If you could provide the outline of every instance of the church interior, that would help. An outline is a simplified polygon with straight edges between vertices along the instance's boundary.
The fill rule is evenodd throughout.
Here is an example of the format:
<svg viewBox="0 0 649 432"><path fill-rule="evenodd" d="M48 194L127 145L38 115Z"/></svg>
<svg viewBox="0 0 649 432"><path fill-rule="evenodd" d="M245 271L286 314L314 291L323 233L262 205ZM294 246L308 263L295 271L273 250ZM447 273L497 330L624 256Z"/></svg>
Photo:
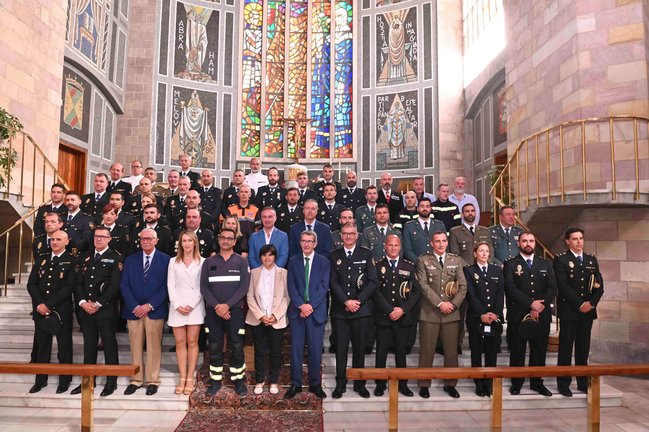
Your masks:
<svg viewBox="0 0 649 432"><path fill-rule="evenodd" d="M404 195L420 177L429 193L461 176L479 205L480 226L497 225L500 207L514 206L517 224L537 238L537 254L551 257L565 251L564 232L573 225L584 230L585 251L596 256L606 285L591 332L590 364L649 364L649 5L643 0L57 0L0 0L0 267L0 362L29 362L34 327L26 282L30 272L34 217L39 206L49 203L51 184L60 182L80 194L92 193L94 177L120 162L129 177L132 160L157 170L156 184L167 185L169 171L180 169L181 156L190 155L195 172L209 170L221 191L230 187L235 169L249 173L252 159L260 160L263 173L276 166L283 181L294 180L296 169L305 170L311 183L320 182L323 164L332 164L335 180L345 185L347 172L355 171L360 188L377 185L386 171L393 176L392 189ZM164 334L160 391L156 396L121 396L128 379L119 378L116 396L94 400L95 430L118 431L208 430L199 420L182 423L188 410L218 410L221 405L172 394L177 372L171 332ZM0 373L0 427L4 430L69 430L79 425L79 396L55 395L53 386L34 396L26 394L34 376ZM431 399L400 398L402 427L414 430L484 430L489 424L489 403L466 390L457 402L445 397L439 386ZM586 396L541 398L534 395L515 401L506 393L504 423L509 430L585 430ZM649 430L649 384L645 379L605 378L602 385L602 430ZM387 397L364 399L347 394L343 399L300 400L324 430L387 430ZM324 387L334 388L334 355L325 351L322 366ZM118 334L120 364L129 364L128 334ZM272 400L249 402L249 414L278 409ZM74 363L82 363L83 339L74 333ZM229 428L246 423L245 404L236 402L243 413ZM258 417L271 425L294 420ZM459 366L471 366L470 354L463 353ZM505 341L498 365L507 365ZM556 352L548 352L548 364L556 365ZM410 354L407 366L417 367L417 356ZM555 316L550 339L559 333Z"/></svg>

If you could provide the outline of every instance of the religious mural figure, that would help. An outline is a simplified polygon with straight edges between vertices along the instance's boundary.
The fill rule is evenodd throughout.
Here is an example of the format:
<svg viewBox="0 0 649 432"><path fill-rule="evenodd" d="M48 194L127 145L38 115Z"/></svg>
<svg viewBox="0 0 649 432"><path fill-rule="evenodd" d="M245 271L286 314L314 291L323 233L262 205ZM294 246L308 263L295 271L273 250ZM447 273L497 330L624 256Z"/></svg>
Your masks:
<svg viewBox="0 0 649 432"><path fill-rule="evenodd" d="M417 131L417 91L378 96L377 103L378 130L377 149L377 170L401 168L412 168L417 166L417 148L418 144Z"/></svg>
<svg viewBox="0 0 649 432"><path fill-rule="evenodd" d="M377 85L382 86L415 82L417 78L417 49L416 26L416 8L411 8L377 15L377 49L378 69Z"/></svg>
<svg viewBox="0 0 649 432"><path fill-rule="evenodd" d="M176 77L196 81L216 83L217 69L219 18L219 12L208 8L185 4L178 2L176 17L176 36L174 69Z"/></svg>
<svg viewBox="0 0 649 432"><path fill-rule="evenodd" d="M192 158L195 167L213 167L216 153L214 136L215 124L214 120L215 116L213 112L216 95L211 93L187 89L176 88L174 90L174 106L173 119L174 129L172 139L172 163L176 162L181 154L189 154ZM201 94L211 101L208 106L201 99ZM191 91L191 95L186 100L184 96Z"/></svg>
<svg viewBox="0 0 649 432"><path fill-rule="evenodd" d="M101 63L100 53L102 52L106 41L104 39L106 16L104 8L104 0L70 0L69 6L70 10L68 17L68 43L99 68Z"/></svg>

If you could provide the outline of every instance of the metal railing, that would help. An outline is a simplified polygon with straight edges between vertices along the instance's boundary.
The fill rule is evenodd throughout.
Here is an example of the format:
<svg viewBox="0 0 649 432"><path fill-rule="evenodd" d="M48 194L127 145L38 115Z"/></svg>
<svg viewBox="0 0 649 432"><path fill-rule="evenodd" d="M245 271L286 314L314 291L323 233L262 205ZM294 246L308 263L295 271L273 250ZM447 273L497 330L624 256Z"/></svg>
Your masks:
<svg viewBox="0 0 649 432"><path fill-rule="evenodd" d="M592 193L609 193L611 201L616 201L621 191L632 194L634 202L641 200L641 172L649 167L649 157L645 147L649 150L649 118L639 116L621 115L568 121L545 129L521 140L518 144L490 190L493 200L494 215L502 205L514 205L518 215L534 201L539 205L544 202L549 204L558 199L565 203L567 196L581 196L585 204Z"/></svg>
<svg viewBox="0 0 649 432"><path fill-rule="evenodd" d="M0 244L4 244L4 257L0 262L3 266L2 272L4 287L2 295L6 296L12 269L18 273L18 280L20 284L23 267L23 257L28 256L31 261L31 249L27 256L22 247L27 234L33 240L33 231L25 229L25 225L36 213L39 206L49 202L49 188L54 183L61 183L67 191L69 187L60 175L57 167L48 157L29 134L18 130L9 130L10 138L2 142L0 146L2 150L1 154L6 160L0 171L0 175L4 180L0 192L0 198L5 200L14 197L22 207L27 209L13 225L0 234ZM17 249L17 257L18 261L11 263L9 258L13 249Z"/></svg>

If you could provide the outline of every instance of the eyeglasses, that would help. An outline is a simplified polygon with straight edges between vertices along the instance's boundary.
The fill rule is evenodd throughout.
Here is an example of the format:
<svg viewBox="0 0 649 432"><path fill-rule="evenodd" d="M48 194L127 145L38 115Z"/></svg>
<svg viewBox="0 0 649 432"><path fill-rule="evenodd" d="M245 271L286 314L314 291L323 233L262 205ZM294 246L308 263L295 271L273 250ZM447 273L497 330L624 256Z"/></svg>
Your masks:
<svg viewBox="0 0 649 432"><path fill-rule="evenodd" d="M94 238L99 239L108 239L112 238L110 236L100 235L94 235Z"/></svg>
<svg viewBox="0 0 649 432"><path fill-rule="evenodd" d="M313 240L300 240L300 243L308 244L312 244L316 242Z"/></svg>
<svg viewBox="0 0 649 432"><path fill-rule="evenodd" d="M340 234L343 236L354 236L358 234L355 232L344 232Z"/></svg>
<svg viewBox="0 0 649 432"><path fill-rule="evenodd" d="M235 241L235 237L231 237L220 236L218 237L220 240L229 241Z"/></svg>

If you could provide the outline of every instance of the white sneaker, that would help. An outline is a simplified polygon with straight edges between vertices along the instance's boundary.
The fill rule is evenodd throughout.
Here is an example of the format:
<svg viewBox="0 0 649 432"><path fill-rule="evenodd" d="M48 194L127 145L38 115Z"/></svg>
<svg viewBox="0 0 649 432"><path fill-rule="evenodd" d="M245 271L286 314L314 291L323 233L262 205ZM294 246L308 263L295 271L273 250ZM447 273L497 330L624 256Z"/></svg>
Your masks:
<svg viewBox="0 0 649 432"><path fill-rule="evenodd" d="M260 384L256 384L254 390L254 394L257 395L261 394L263 392L263 388L264 384L262 383L258 383Z"/></svg>
<svg viewBox="0 0 649 432"><path fill-rule="evenodd" d="M279 390L278 385L276 384L272 384L271 383L269 392L272 394L278 394Z"/></svg>

